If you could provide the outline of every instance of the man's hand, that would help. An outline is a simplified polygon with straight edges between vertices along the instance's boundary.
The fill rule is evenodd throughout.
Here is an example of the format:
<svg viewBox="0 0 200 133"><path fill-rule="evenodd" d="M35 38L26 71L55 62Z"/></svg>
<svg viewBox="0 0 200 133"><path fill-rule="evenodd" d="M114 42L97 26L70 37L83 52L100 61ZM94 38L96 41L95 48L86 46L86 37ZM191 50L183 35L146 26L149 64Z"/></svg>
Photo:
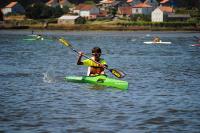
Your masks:
<svg viewBox="0 0 200 133"><path fill-rule="evenodd" d="M84 53L80 51L79 53L79 57L81 57L85 54Z"/></svg>
<svg viewBox="0 0 200 133"><path fill-rule="evenodd" d="M104 64L100 64L100 68L101 67L105 69L108 68L108 65Z"/></svg>

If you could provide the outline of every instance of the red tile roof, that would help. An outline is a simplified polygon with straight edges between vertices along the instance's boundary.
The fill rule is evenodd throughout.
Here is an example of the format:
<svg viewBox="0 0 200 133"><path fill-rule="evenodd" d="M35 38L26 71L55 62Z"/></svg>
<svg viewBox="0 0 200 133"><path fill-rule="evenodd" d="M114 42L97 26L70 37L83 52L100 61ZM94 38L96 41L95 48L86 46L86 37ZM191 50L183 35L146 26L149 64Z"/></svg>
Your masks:
<svg viewBox="0 0 200 133"><path fill-rule="evenodd" d="M65 0L60 0L59 3L61 4L65 3Z"/></svg>
<svg viewBox="0 0 200 133"><path fill-rule="evenodd" d="M52 4L54 1L55 0L50 0L46 3L48 4Z"/></svg>
<svg viewBox="0 0 200 133"><path fill-rule="evenodd" d="M119 13L123 15L123 14L130 15L132 14L132 7L130 6L128 7L119 7Z"/></svg>
<svg viewBox="0 0 200 133"><path fill-rule="evenodd" d="M78 4L80 5L76 6L75 10L91 10L94 6L93 5L83 4Z"/></svg>
<svg viewBox="0 0 200 133"><path fill-rule="evenodd" d="M100 17L105 17L107 15L107 11L99 11L101 12L97 15Z"/></svg>
<svg viewBox="0 0 200 133"><path fill-rule="evenodd" d="M107 4L115 2L112 0L102 0L101 3L107 3Z"/></svg>
<svg viewBox="0 0 200 133"><path fill-rule="evenodd" d="M169 0L164 0L160 1L161 5L162 4L169 2Z"/></svg>
<svg viewBox="0 0 200 133"><path fill-rule="evenodd" d="M161 10L161 11L170 13L174 12L173 8L168 6L162 6L158 8Z"/></svg>
<svg viewBox="0 0 200 133"><path fill-rule="evenodd" d="M9 4L4 8L11 8L15 6L18 2L12 2Z"/></svg>
<svg viewBox="0 0 200 133"><path fill-rule="evenodd" d="M133 1L134 0L127 0L127 3L129 3Z"/></svg>
<svg viewBox="0 0 200 133"><path fill-rule="evenodd" d="M61 4L64 4L68 2L68 0L59 0L60 5Z"/></svg>
<svg viewBox="0 0 200 133"><path fill-rule="evenodd" d="M138 3L140 4L136 4L136 5L132 7L135 8L148 8L152 7L152 6L145 3Z"/></svg>

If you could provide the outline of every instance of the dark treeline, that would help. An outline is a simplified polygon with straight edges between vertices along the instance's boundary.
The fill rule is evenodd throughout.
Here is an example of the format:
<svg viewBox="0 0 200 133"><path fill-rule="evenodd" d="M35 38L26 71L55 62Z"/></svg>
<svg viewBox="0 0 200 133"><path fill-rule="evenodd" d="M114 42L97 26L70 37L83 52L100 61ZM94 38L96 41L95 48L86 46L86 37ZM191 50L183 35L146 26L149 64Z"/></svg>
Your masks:
<svg viewBox="0 0 200 133"><path fill-rule="evenodd" d="M42 2L43 3L49 1L47 0L0 0L0 8L1 8L5 6L11 2L16 1L18 2L25 7L26 7L31 4L34 3L38 3Z"/></svg>

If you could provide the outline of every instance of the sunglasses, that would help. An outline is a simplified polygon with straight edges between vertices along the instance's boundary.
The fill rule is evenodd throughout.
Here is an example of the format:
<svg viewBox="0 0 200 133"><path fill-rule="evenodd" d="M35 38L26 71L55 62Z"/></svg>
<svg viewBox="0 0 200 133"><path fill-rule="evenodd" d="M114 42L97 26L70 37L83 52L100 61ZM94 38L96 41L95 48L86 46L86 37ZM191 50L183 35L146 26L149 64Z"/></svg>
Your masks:
<svg viewBox="0 0 200 133"><path fill-rule="evenodd" d="M101 53L92 53L93 56L97 56L101 55Z"/></svg>

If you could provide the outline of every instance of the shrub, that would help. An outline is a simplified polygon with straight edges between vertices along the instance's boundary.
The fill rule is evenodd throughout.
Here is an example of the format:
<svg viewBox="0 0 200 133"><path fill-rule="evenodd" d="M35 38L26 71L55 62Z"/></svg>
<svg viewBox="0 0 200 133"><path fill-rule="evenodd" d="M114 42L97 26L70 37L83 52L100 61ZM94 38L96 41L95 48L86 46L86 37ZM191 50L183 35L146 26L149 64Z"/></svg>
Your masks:
<svg viewBox="0 0 200 133"><path fill-rule="evenodd" d="M85 24L86 23L86 19L82 17L80 17L75 20L75 24Z"/></svg>
<svg viewBox="0 0 200 133"><path fill-rule="evenodd" d="M135 21L151 21L151 16L150 15L138 14L134 14L136 15L131 15L130 18L130 20Z"/></svg>

